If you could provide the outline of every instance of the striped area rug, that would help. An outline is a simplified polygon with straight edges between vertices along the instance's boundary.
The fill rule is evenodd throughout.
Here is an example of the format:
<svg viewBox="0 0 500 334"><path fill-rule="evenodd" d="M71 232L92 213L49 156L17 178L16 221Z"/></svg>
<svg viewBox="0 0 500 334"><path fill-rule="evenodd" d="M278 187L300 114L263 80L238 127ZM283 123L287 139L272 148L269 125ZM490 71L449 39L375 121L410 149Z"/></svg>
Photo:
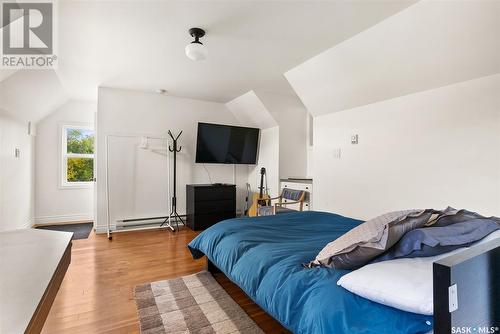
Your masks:
<svg viewBox="0 0 500 334"><path fill-rule="evenodd" d="M225 291L208 272L201 272L196 274L175 279L162 281L136 286L135 295L139 315L141 334L178 333L246 333L250 334L263 332L243 310Z"/></svg>

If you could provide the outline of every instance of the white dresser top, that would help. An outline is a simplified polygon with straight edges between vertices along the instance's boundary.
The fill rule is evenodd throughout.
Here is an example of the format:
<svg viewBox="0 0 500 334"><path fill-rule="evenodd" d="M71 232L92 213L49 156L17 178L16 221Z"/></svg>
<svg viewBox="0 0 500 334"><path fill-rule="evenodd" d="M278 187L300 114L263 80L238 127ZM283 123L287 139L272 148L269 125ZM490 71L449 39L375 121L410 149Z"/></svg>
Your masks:
<svg viewBox="0 0 500 334"><path fill-rule="evenodd" d="M299 178L283 178L279 181L286 183L298 183L311 184L313 183L313 179Z"/></svg>
<svg viewBox="0 0 500 334"><path fill-rule="evenodd" d="M68 245L71 241L73 233L32 229L21 229L10 231L0 232L0 333L24 333L52 278Z"/></svg>

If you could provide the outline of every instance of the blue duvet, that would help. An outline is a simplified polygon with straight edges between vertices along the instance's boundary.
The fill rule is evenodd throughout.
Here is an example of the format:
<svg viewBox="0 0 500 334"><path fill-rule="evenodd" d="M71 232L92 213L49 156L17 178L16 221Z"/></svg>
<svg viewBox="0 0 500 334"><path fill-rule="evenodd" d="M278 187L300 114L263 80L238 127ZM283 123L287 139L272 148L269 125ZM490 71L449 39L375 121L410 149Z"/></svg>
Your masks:
<svg viewBox="0 0 500 334"><path fill-rule="evenodd" d="M319 212L298 212L264 217L232 219L221 222L206 230L194 239L188 246L195 258L199 258L205 255L232 281L242 288L253 300L288 329L297 334L322 333L334 334L371 333L375 334L390 333L426 333L432 329L432 316L425 316L406 312L379 304L353 294L336 284L339 278L350 271L325 268L305 269L301 264L312 260L325 245L362 222L334 214Z"/></svg>

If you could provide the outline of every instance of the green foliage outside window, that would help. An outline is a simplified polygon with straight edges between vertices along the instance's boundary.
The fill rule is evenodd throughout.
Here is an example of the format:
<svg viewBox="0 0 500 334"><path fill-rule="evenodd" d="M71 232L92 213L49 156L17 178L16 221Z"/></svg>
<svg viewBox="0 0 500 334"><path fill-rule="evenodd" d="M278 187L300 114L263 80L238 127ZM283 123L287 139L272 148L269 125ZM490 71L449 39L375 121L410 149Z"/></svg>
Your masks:
<svg viewBox="0 0 500 334"><path fill-rule="evenodd" d="M94 140L93 131L89 130L79 129L67 129L67 153L84 154L94 154Z"/></svg>
<svg viewBox="0 0 500 334"><path fill-rule="evenodd" d="M94 152L94 134L92 130L82 129L67 129L66 135L67 137L67 154L73 154L92 155ZM89 182L93 180L93 158L85 157L67 157L67 182Z"/></svg>
<svg viewBox="0 0 500 334"><path fill-rule="evenodd" d="M93 159L89 158L68 158L67 163L67 182L88 182L93 180Z"/></svg>

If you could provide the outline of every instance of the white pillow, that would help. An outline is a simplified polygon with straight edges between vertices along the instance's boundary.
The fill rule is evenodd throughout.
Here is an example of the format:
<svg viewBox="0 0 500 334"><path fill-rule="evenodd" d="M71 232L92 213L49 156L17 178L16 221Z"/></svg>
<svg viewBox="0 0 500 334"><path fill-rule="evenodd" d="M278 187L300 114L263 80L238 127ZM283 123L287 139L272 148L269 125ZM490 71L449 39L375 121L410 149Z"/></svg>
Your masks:
<svg viewBox="0 0 500 334"><path fill-rule="evenodd" d="M445 254L432 257L418 258L408 258L391 260L367 265L340 278L337 284L343 287L353 293L373 301L405 311L427 315L433 315L433 262L448 256L462 251L467 248L464 247ZM495 239L500 238L500 230L492 233L483 239L472 245L482 244Z"/></svg>

